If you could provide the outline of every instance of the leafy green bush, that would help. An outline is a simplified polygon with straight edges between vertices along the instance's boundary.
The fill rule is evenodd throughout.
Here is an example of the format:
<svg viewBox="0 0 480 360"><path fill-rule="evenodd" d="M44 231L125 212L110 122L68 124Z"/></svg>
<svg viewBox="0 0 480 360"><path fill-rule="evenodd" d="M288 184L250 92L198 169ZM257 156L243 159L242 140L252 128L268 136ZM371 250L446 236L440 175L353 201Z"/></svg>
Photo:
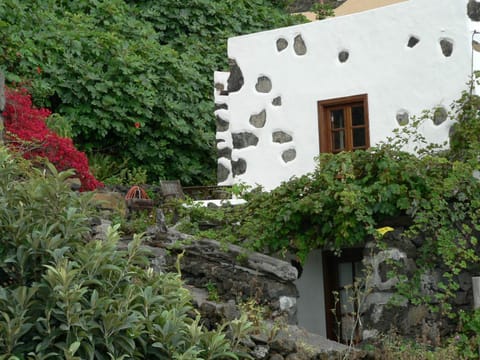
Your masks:
<svg viewBox="0 0 480 360"><path fill-rule="evenodd" d="M200 324L200 318L191 318L190 296L177 274L158 274L148 267L148 259L141 247L141 237L136 235L126 250L117 250L119 237L116 226L109 231L106 241L87 241L90 195L84 195L70 191L64 180L70 176L70 172L57 173L52 165L45 172L32 168L28 162L8 153L4 146L0 148L0 359L145 359L238 359L221 328L215 331L206 331Z"/></svg>
<svg viewBox="0 0 480 360"><path fill-rule="evenodd" d="M59 114L70 123L74 139L88 153L101 153L118 157L121 164L123 158L129 158L128 167L145 167L151 182L166 178L178 178L185 184L212 182L215 178L215 120L213 114L212 76L214 71L227 67L226 43L229 36L287 25L299 22L268 0L200 0L181 2L175 0L153 1L129 1L125 0L103 1L67 1L45 0L40 4L35 0L5 0L0 3L0 61L8 82L22 82L30 86L36 106L44 106Z"/></svg>

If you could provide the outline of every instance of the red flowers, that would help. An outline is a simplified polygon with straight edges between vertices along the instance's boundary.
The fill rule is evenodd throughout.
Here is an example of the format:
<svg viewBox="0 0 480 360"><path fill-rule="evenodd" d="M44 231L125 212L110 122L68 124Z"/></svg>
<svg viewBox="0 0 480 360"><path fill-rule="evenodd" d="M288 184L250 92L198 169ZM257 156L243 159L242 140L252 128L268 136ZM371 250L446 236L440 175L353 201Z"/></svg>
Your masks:
<svg viewBox="0 0 480 360"><path fill-rule="evenodd" d="M5 125L7 139L11 147L24 150L26 142L29 145L23 155L26 159L34 158L38 156L47 158L60 171L72 168L76 170L76 175L81 181L81 191L92 190L103 185L90 173L87 158L85 154L77 150L70 138L62 138L48 128L45 123L45 119L51 114L50 110L43 108L39 109L32 106L31 97L25 89L14 90L5 88L6 104L3 114Z"/></svg>
<svg viewBox="0 0 480 360"><path fill-rule="evenodd" d="M139 129L141 126L140 122L135 122L134 127L135 125L135 128Z"/></svg>
<svg viewBox="0 0 480 360"><path fill-rule="evenodd" d="M36 69L38 74L41 74L42 72L42 70L38 65L37 69Z"/></svg>

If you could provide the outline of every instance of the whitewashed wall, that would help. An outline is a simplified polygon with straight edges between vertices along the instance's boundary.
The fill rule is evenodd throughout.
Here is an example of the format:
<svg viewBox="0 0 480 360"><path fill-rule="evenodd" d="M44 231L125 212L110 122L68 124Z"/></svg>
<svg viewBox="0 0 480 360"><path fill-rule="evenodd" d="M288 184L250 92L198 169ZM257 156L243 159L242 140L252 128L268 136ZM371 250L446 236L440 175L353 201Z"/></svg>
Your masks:
<svg viewBox="0 0 480 360"><path fill-rule="evenodd" d="M228 44L228 57L236 62L243 77L243 84L239 90L226 92L229 73L215 73L218 130L217 145L219 152L219 184L225 185L242 182L250 185L261 184L268 190L293 176L312 171L315 166L314 158L319 152L317 101L367 93L368 97L371 146L385 139L398 125L397 114L407 112L410 116L419 115L423 110L441 106L448 110L451 104L465 89L471 73L471 50L472 30L479 26L467 16L467 0L411 0L401 3L360 13L269 31L231 38ZM428 121L422 129L430 141L442 142L447 139L451 121L447 120L438 126ZM440 44L443 39L453 45L453 52L445 54ZM343 63L338 60L341 51L348 51L348 59ZM407 46L412 36L420 40L412 47ZM272 134L276 132L282 133L274 141Z"/></svg>

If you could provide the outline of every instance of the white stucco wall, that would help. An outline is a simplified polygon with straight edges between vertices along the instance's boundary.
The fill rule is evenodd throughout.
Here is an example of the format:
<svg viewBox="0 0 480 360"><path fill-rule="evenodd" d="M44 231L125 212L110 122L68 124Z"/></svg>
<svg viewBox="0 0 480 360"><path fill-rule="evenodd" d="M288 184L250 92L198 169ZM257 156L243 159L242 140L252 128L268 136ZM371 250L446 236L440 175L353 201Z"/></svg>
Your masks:
<svg viewBox="0 0 480 360"><path fill-rule="evenodd" d="M218 149L232 153L219 158L219 164L230 173L218 183L224 185L241 182L251 185L260 184L269 190L293 176L312 171L315 166L314 157L319 154L317 101L321 100L368 93L371 146L385 139L398 125L396 117L398 111L405 110L412 116L420 114L423 110L441 106L447 109L466 87L471 72L471 31L479 25L469 20L466 10L467 0L410 0L404 2L360 13L269 31L231 38L228 43L228 57L235 60L242 72L244 83L239 91L221 95L219 90L214 91L216 104L225 104L229 108L216 110L216 115L227 123L228 130L217 132ZM423 128L428 140L442 142L447 139L451 122L448 120L438 126L428 121ZM258 137L258 145L234 149L231 133L249 132ZM257 80L261 75L271 79L272 89L267 94L256 91ZM257 128L250 123L250 116L266 111L266 125ZM292 136L292 142L273 143L272 132L280 130ZM453 41L453 53L448 58L443 54L440 44L441 38ZM298 56L294 50L294 37L301 36L306 46L306 53ZM246 171L233 177L231 163L243 159L246 164ZM291 161L285 162L281 154L288 149L294 149L297 156ZM228 73L215 73L215 83L227 85ZM343 50L349 51L349 59L342 64L338 59L338 53ZM283 51L278 51L276 43L280 37L289 42ZM411 49L407 44L411 35L421 40ZM273 105L271 100L281 96L281 105Z"/></svg>

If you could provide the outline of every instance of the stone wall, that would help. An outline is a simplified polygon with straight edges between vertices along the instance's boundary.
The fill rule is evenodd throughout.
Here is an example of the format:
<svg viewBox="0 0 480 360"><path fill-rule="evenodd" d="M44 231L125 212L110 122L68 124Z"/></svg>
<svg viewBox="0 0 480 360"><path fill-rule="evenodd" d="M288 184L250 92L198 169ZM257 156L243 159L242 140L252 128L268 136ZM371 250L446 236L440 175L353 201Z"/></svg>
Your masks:
<svg viewBox="0 0 480 360"><path fill-rule="evenodd" d="M365 358L366 353L352 349L296 326L296 301L298 294L294 282L297 278L297 269L287 262L258 253L248 252L243 248L229 244L224 244L208 239L196 239L172 229L161 230L162 226L158 224L149 229L146 234L146 246L152 255L151 260L152 267L158 272L181 272L186 288L190 290L193 298L193 304L202 316L202 324L210 329L218 328L219 324L239 318L241 304L253 300L253 305L268 309L264 314L260 332L255 332L241 342L253 359L278 360L309 360L313 359L330 360L353 356L357 359ZM92 238L103 239L109 222L101 221L92 228ZM119 247L125 247L129 244L126 238Z"/></svg>
<svg viewBox="0 0 480 360"><path fill-rule="evenodd" d="M417 262L419 258L419 249L422 243L422 238L407 239L400 229L386 234L384 238L387 247L379 249L372 243L368 243L364 251L364 263L367 269L367 278L366 287L370 293L366 297L362 309L362 329L363 341L375 337L380 333L386 333L393 330L402 335L418 339L431 344L436 345L444 335L451 334L456 330L453 322L446 316L432 309L441 305L434 295L442 292L439 283L446 280L441 276L448 270L438 263L427 272L420 275L420 295L431 295L433 300L430 304L422 305L414 305L406 299L395 295L395 288L400 279L392 274L404 275L411 280L417 271ZM472 274L464 271L453 280L460 284L455 296L450 302L455 312L462 309L470 311L473 307Z"/></svg>
<svg viewBox="0 0 480 360"><path fill-rule="evenodd" d="M238 318L241 304L251 301L269 310L265 314L268 321L280 320L288 325L288 332L294 331L312 335L305 330L297 328L297 302L299 295L296 285L298 270L289 263L263 254L252 252L238 246L207 239L196 239L190 236L157 224L146 231L146 243L153 254L151 261L153 267L160 272L180 272L187 288L191 291L196 307L202 315L203 323L207 328L214 328L220 323ZM374 340L381 334L385 334L393 330L402 335L435 345L445 336L456 332L455 324L446 316L431 309L440 305L434 295L443 292L439 285L446 270L440 263L420 275L420 292L424 295L432 295L432 303L423 305L417 305L396 294L396 286L399 281L398 274L410 279L417 274L421 248L423 241L422 237L410 238L404 236L403 228L399 225L395 231L386 233L380 247L373 241L367 243L363 254L367 280L361 304L361 340ZM472 274L465 271L453 279L460 285L451 303L456 312L461 309L469 310L473 308ZM275 354L269 343L262 344L263 339L256 339L251 348L269 349L266 354ZM93 227L92 238L103 238L98 234L105 233L106 224L98 223ZM319 311L318 303L313 311ZM295 347L295 352L301 351ZM320 269L318 275L322 276Z"/></svg>
<svg viewBox="0 0 480 360"><path fill-rule="evenodd" d="M268 316L270 320L281 319L291 326L297 325L297 299L299 295L295 283L297 279L297 269L287 262L258 253L248 251L235 245L221 243L208 239L195 239L172 229L162 232L155 228L147 232L149 247L155 255L151 262L158 271L181 271L182 277L193 296L195 305L203 316L206 326L213 328L224 320L232 320L239 315L239 304L253 299L255 303L269 309ZM422 237L411 239L404 236L402 227L385 235L382 248L374 242L367 243L364 250L364 263L366 270L366 283L361 308L361 340L372 340L393 330L403 336L419 339L433 345L438 344L443 337L456 331L455 324L446 316L431 310L440 304L434 299L430 304L416 305L404 298L396 295L396 286L400 278L391 274L404 275L410 280L418 271L417 262L420 256L419 251L422 244ZM472 274L463 271L454 280L458 282L459 288L451 303L456 312L461 309L468 310L473 308ZM420 276L420 290L422 295L434 295L442 291L438 284L443 280L442 275L447 269L439 264ZM215 299L211 299L212 289L215 293Z"/></svg>
<svg viewBox="0 0 480 360"><path fill-rule="evenodd" d="M294 282L297 278L297 269L287 262L255 252L250 252L236 245L220 243L209 239L195 239L170 229L168 232L156 237L151 243L156 250L168 250L161 265L165 271L178 271L179 267L187 285L199 289L212 289L221 301L225 303L234 303L245 302L252 299L259 304L268 307L272 312L273 317L285 317L289 323L296 324L296 301L298 293Z"/></svg>

